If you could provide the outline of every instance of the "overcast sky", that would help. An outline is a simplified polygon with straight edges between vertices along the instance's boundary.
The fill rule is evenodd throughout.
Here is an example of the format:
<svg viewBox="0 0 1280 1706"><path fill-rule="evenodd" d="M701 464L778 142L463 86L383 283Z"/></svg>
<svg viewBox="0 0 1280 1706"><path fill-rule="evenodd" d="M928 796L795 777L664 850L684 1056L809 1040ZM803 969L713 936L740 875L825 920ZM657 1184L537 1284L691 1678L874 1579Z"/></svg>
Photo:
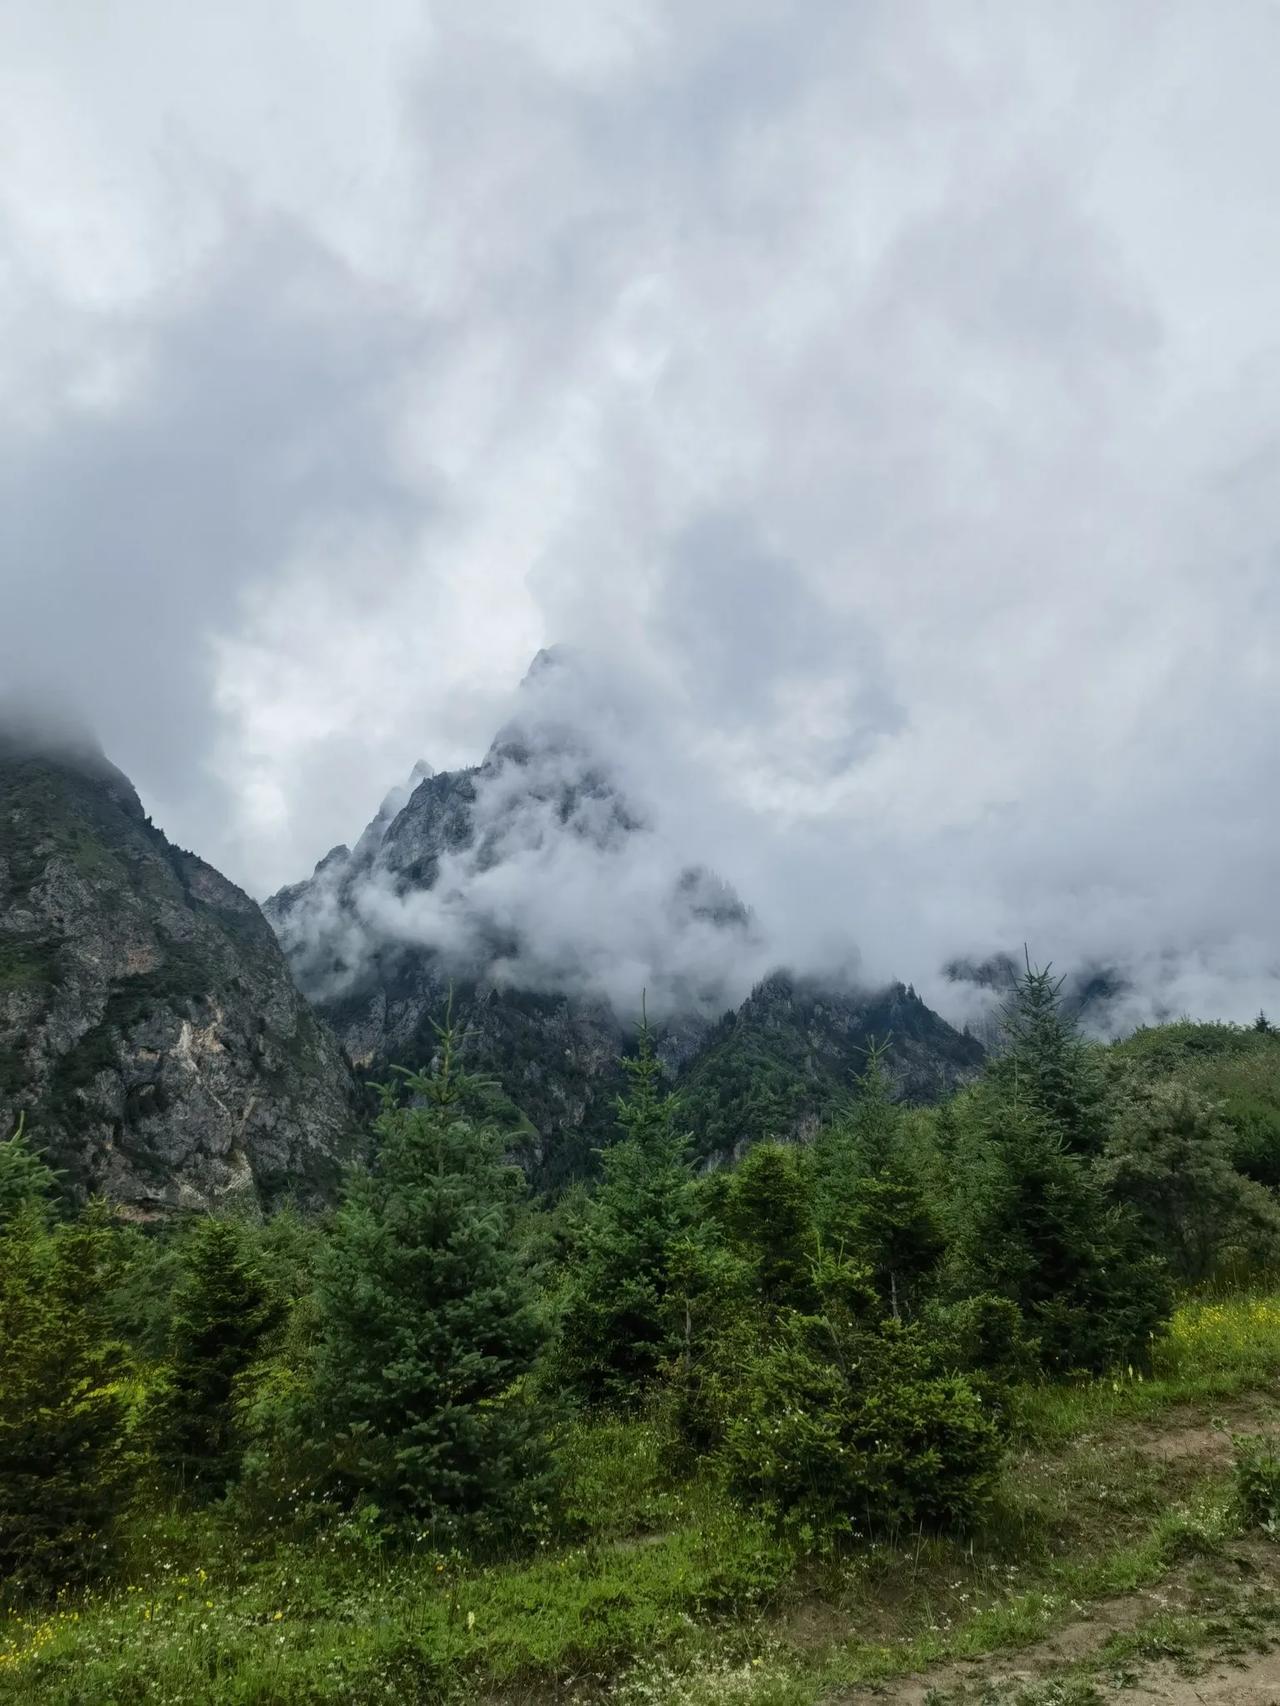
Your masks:
<svg viewBox="0 0 1280 1706"><path fill-rule="evenodd" d="M165 828L259 894L304 873L333 841L350 840L417 756L443 768L479 758L534 650L553 640L589 647L643 725L642 769L669 822L797 942L856 941L869 967L933 986L945 955L1030 941L1041 957L1124 959L1175 1007L1245 1017L1277 992L1280 740L1280 7L1271 0L789 0L366 0L227 0L203 9L159 0L7 0L0 13L0 665L7 683L73 694Z"/></svg>

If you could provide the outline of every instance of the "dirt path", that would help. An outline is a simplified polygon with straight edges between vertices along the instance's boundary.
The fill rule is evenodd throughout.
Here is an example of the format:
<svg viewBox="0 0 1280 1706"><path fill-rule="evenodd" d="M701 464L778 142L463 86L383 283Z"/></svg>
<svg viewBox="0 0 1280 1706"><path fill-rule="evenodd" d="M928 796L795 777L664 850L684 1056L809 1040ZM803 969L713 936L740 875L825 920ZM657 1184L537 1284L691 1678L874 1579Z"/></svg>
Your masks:
<svg viewBox="0 0 1280 1706"><path fill-rule="evenodd" d="M1179 1571L1154 1588L1097 1602L1088 1615L1015 1652L950 1663L882 1684L842 1689L826 1697L825 1706L1003 1706L1059 1706L1118 1701L1167 1703L1171 1706L1280 1706L1280 1547L1266 1542L1242 1546L1220 1560L1211 1586L1193 1586L1186 1572ZM1109 1645L1122 1636L1136 1636L1138 1650L1130 1657L1107 1653ZM1159 1657L1160 1647L1179 1649L1177 1659ZM1143 1633L1150 1630L1149 1652L1143 1653ZM1178 1636L1180 1624L1188 1631L1184 1642Z"/></svg>
<svg viewBox="0 0 1280 1706"><path fill-rule="evenodd" d="M1205 1674L1192 1677L1181 1676L1170 1664L1156 1667L1126 1692L1125 1699L1136 1702L1160 1702L1164 1706L1276 1706L1280 1701L1280 1649L1256 1656L1242 1664L1214 1664Z"/></svg>
<svg viewBox="0 0 1280 1706"><path fill-rule="evenodd" d="M1149 1588L1096 1602L1084 1614L1047 1637L1016 1651L943 1663L926 1671L877 1684L843 1687L825 1696L823 1706L1018 1706L1110 1706L1113 1701L1143 1706L1280 1706L1280 1543L1257 1539L1238 1543L1216 1558L1188 1561ZM1229 1406L1212 1419L1185 1413L1161 1427L1139 1426L1107 1442L1166 1464L1185 1466L1196 1476L1214 1473L1230 1461L1233 1435L1274 1422L1274 1405L1270 1399Z"/></svg>
<svg viewBox="0 0 1280 1706"><path fill-rule="evenodd" d="M1011 1653L988 1655L970 1660L951 1661L916 1674L882 1683L850 1687L827 1696L822 1706L940 1706L945 1702L976 1701L995 1691L1009 1691L1043 1682L1056 1673L1094 1658L1115 1634L1129 1633L1155 1614L1179 1608L1166 1588L1103 1600L1091 1609L1092 1614L1064 1626L1052 1636Z"/></svg>

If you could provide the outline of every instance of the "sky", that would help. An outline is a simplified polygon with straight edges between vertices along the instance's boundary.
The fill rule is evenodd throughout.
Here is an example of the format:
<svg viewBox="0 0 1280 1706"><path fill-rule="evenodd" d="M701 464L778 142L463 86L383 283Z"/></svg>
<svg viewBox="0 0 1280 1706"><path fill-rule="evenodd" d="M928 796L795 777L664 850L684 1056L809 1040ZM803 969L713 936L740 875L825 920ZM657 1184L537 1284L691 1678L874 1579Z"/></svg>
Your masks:
<svg viewBox="0 0 1280 1706"><path fill-rule="evenodd" d="M1245 1018L1280 997L1280 329L1279 6L1272 0L805 0L488 0L165 4L11 0L0 10L0 680L7 691L72 700L167 831L262 897L356 834L418 757L440 768L479 761L539 646L577 646L613 694L631 783L672 839L730 879L800 963L848 953L945 1001L944 961L1028 943L1038 959L1123 964L1148 1009Z"/></svg>

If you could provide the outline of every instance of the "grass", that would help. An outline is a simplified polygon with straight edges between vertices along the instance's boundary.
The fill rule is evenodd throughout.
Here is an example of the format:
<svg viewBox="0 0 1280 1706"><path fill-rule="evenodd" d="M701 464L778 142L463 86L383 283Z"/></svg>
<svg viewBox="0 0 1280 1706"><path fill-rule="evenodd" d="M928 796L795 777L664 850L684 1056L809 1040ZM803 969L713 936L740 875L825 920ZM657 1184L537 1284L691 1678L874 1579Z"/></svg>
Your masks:
<svg viewBox="0 0 1280 1706"><path fill-rule="evenodd" d="M222 1517L139 1516L117 1586L0 1622L0 1703L298 1706L334 1702L570 1701L695 1706L745 1700L756 1706L812 1706L844 1688L1035 1642L1094 1602L1159 1581L1178 1561L1214 1555L1239 1526L1225 1453L1186 1462L1143 1452L1143 1429L1193 1406L1200 1424L1227 1398L1262 1421L1280 1362L1280 1296L1258 1295L1185 1304L1154 1356L1151 1374L1023 1393L1016 1438L989 1521L967 1540L891 1535L837 1557L810 1555L785 1544L706 1479L673 1480L665 1463L661 1431L643 1420L580 1425L567 1441L563 1528L531 1557L484 1566L429 1553L386 1560L340 1529L306 1542L246 1535Z"/></svg>
<svg viewBox="0 0 1280 1706"><path fill-rule="evenodd" d="M1137 1421L1162 1415L1175 1406L1226 1400L1267 1387L1280 1375L1280 1296L1273 1291L1187 1301L1176 1311L1166 1334L1153 1346L1151 1371L1147 1375L1128 1369L1107 1379L1027 1388L1021 1395L1018 1413L1019 1432L1042 1445L1065 1441L1124 1420Z"/></svg>

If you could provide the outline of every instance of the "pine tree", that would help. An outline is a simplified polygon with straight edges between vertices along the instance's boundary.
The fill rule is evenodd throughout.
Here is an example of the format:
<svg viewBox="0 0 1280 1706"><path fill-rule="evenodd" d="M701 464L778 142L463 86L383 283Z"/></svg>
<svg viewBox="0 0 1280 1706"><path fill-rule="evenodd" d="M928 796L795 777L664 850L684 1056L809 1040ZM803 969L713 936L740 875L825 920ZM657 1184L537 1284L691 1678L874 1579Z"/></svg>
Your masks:
<svg viewBox="0 0 1280 1706"><path fill-rule="evenodd" d="M25 1134L25 1116L20 1116L15 1130L9 1138L0 1141L0 1228L26 1209L34 1206L43 1217L51 1212L53 1197L57 1187L58 1174L45 1163L40 1152L32 1148Z"/></svg>
<svg viewBox="0 0 1280 1706"><path fill-rule="evenodd" d="M169 1375L154 1418L157 1454L187 1488L217 1495L234 1479L238 1456L234 1436L234 1400L236 1380L244 1373L277 1314L260 1267L247 1245L244 1229L228 1219L205 1218L191 1230L183 1252L183 1268L172 1298Z"/></svg>
<svg viewBox="0 0 1280 1706"><path fill-rule="evenodd" d="M113 1276L112 1234L102 1211L92 1207L78 1221L49 1229L39 1205L28 1204L0 1230L0 1578L10 1594L39 1591L91 1575L107 1561L128 1467L125 1445L126 1408L118 1384L123 1364L121 1349L109 1340L100 1304Z"/></svg>
<svg viewBox="0 0 1280 1706"><path fill-rule="evenodd" d="M1152 1333L1169 1314L1170 1292L1163 1264L1149 1254L1133 1216L1110 1201L1091 1163L1067 1148L1060 1130L1028 1101L1005 1102L989 1095L970 1104L970 1117L978 1124L957 1164L958 1202L952 1278L957 1296L989 1292L1015 1302L1038 1345L1041 1362L1049 1372L1092 1371L1146 1360Z"/></svg>
<svg viewBox="0 0 1280 1706"><path fill-rule="evenodd" d="M724 1213L726 1224L737 1250L751 1266L759 1296L771 1308L805 1309L813 1306L811 1270L816 1250L812 1211L812 1186L805 1160L795 1149L777 1144L761 1144L753 1148L731 1176Z"/></svg>
<svg viewBox="0 0 1280 1706"><path fill-rule="evenodd" d="M857 1096L849 1111L815 1146L817 1224L825 1247L840 1251L866 1267L885 1306L895 1316L909 1311L941 1255L944 1239L923 1184L904 1149L901 1112L891 1097L891 1087L883 1062L889 1046L870 1040L866 1068L857 1081Z"/></svg>
<svg viewBox="0 0 1280 1706"><path fill-rule="evenodd" d="M1105 1138L1102 1081L1089 1049L1063 1011L1061 999L1062 979L1053 979L1051 966L1033 968L1028 956L1026 966L1001 1014L1006 1050L991 1066L991 1078L1008 1097L1031 1105L1058 1132L1067 1148L1079 1154L1097 1154Z"/></svg>
<svg viewBox="0 0 1280 1706"><path fill-rule="evenodd" d="M319 1342L314 1379L319 1420L335 1437L345 1487L399 1532L431 1535L437 1544L498 1533L530 1521L545 1478L545 1416L524 1390L544 1339L533 1288L513 1238L522 1177L502 1160L500 1134L472 1124L460 1111L473 1086L457 1064L458 1039L450 1019L441 1027L439 1064L431 1075L403 1073L413 1105L400 1106L392 1088L384 1087L376 1165L353 1173L318 1267Z"/></svg>
<svg viewBox="0 0 1280 1706"><path fill-rule="evenodd" d="M566 1298L562 1317L559 1361L567 1384L589 1401L635 1402L662 1367L680 1353L685 1337L682 1313L672 1289L672 1262L680 1246L689 1239L695 1222L695 1193L688 1137L680 1125L678 1099L666 1092L647 1021L642 1021L636 1058L624 1061L631 1093L618 1101L618 1119L626 1136L604 1153L602 1178L585 1227L582 1258Z"/></svg>

